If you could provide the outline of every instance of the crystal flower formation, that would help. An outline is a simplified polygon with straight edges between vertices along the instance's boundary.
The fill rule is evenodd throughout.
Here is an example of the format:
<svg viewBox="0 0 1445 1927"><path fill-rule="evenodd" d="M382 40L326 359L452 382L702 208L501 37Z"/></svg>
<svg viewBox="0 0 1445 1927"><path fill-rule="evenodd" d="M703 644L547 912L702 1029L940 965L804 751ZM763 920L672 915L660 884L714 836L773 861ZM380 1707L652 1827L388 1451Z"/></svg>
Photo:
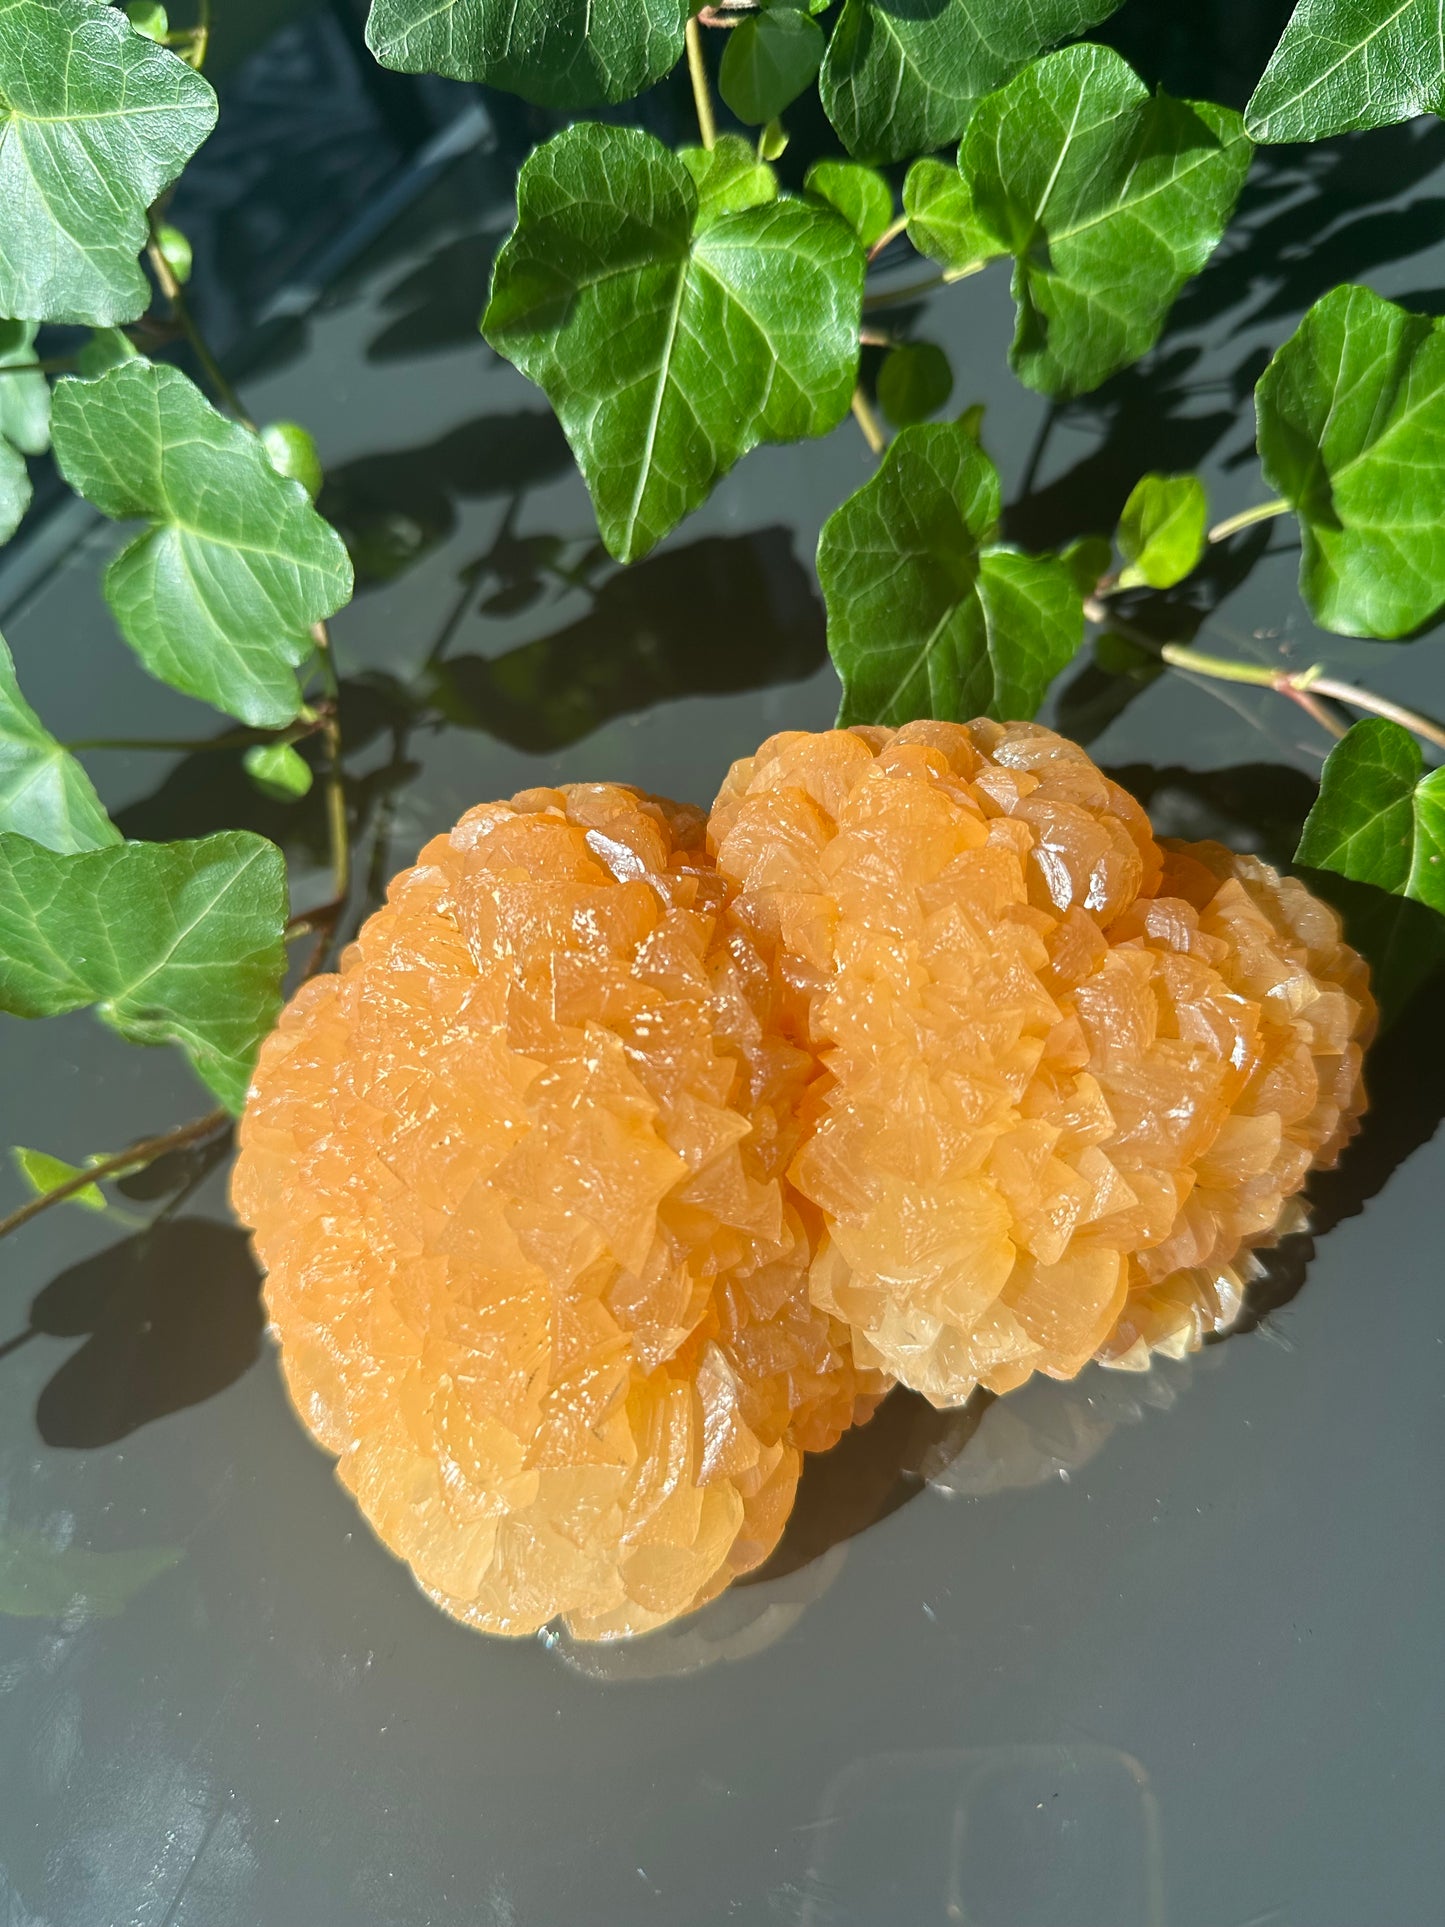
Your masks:
<svg viewBox="0 0 1445 1927"><path fill-rule="evenodd" d="M1361 1058L1375 1019L1364 965L1304 886L1217 845L1156 843L1143 810L1072 744L1039 726L982 722L781 734L732 769L710 815L610 784L541 789L471 810L399 877L334 974L305 984L262 1049L243 1122L233 1201L254 1233L290 1395L372 1526L446 1612L488 1633L527 1634L560 1617L580 1639L638 1634L698 1606L769 1555L789 1518L804 1453L825 1450L899 1381L943 1407L1098 1361L1133 1369L1192 1348L1236 1319L1258 1246L1278 1233L1312 1166L1334 1159L1362 1109Z"/></svg>

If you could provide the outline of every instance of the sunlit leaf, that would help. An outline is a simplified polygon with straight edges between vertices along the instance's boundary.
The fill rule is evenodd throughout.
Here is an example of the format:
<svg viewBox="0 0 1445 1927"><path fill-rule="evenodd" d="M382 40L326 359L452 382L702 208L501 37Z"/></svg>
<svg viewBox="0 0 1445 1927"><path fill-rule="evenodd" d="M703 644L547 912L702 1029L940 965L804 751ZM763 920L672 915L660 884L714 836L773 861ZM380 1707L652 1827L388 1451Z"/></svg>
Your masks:
<svg viewBox="0 0 1445 1927"><path fill-rule="evenodd" d="M296 717L302 702L295 669L312 654L311 625L335 612L351 594L353 572L340 537L314 510L302 485L277 473L257 435L220 415L178 369L134 359L91 381L64 379L54 389L53 428L56 458L67 481L104 514L118 520L145 519L150 525L118 554L105 571L105 595L127 640L156 677L252 725L277 726Z"/></svg>
<svg viewBox="0 0 1445 1927"><path fill-rule="evenodd" d="M844 686L839 723L900 723L922 717L962 721L983 713L1008 719L1032 717L1051 681L1077 651L1083 636L1082 597L1069 567L1060 557L1033 557L993 542L1001 506L999 476L967 427L950 423L905 428L891 444L875 476L828 518L819 543L818 570L828 610L829 647Z"/></svg>
<svg viewBox="0 0 1445 1927"><path fill-rule="evenodd" d="M772 167L759 158L749 141L737 135L722 135L711 149L699 146L680 148L677 155L692 177L697 191L699 223L724 214L762 205L778 198L778 179Z"/></svg>
<svg viewBox="0 0 1445 1927"><path fill-rule="evenodd" d="M1116 538L1125 564L1118 575L1119 588L1147 586L1160 590L1170 588L1192 572L1205 552L1209 508L1204 486L1196 475L1148 474L1136 484L1124 506Z"/></svg>
<svg viewBox="0 0 1445 1927"><path fill-rule="evenodd" d="M313 785L313 770L290 744L259 744L248 750L243 758L243 764L249 777L264 794L281 801L291 801L306 795Z"/></svg>
<svg viewBox="0 0 1445 1927"><path fill-rule="evenodd" d="M1300 589L1317 623L1338 633L1397 639L1422 624L1445 602L1445 322L1408 312L1364 288L1339 287L1317 302L1268 366L1256 389L1258 444L1265 477L1298 514L1302 531Z"/></svg>
<svg viewBox="0 0 1445 1927"><path fill-rule="evenodd" d="M147 210L175 178L215 124L217 102L209 84L183 60L133 28L121 11L95 0L4 0L0 19L0 314L102 325L135 319L149 305L150 289L137 258L147 238Z"/></svg>
<svg viewBox="0 0 1445 1927"><path fill-rule="evenodd" d="M628 100L670 72L682 52L688 0L373 0L366 30L367 43L383 66L407 73L433 73L501 88L544 106L573 107Z"/></svg>
<svg viewBox="0 0 1445 1927"><path fill-rule="evenodd" d="M80 763L49 733L21 694L9 649L0 636L0 830L18 833L61 853L100 848L120 840Z"/></svg>
<svg viewBox="0 0 1445 1927"><path fill-rule="evenodd" d="M856 376L864 259L857 237L835 213L812 202L784 199L704 217L693 175L679 158L641 130L582 124L567 130L529 157L518 182L518 226L499 256L483 329L489 343L547 391L591 492L604 543L622 561L645 555L752 446L824 434L846 414Z"/></svg>
<svg viewBox="0 0 1445 1927"><path fill-rule="evenodd" d="M310 433L298 424L290 421L279 421L265 424L260 431L261 441L272 464L280 474L299 481L312 501L317 499L324 484L324 475L315 442Z"/></svg>
<svg viewBox="0 0 1445 1927"><path fill-rule="evenodd" d="M825 43L821 28L805 12L794 6L781 5L748 14L729 32L719 70L718 89L726 105L746 124L759 125L773 120L810 85L822 61Z"/></svg>
<svg viewBox="0 0 1445 1927"><path fill-rule="evenodd" d="M901 427L924 421L941 410L950 398L953 388L953 375L947 356L941 348L930 342L904 343L888 352L880 368L877 384L877 398L889 420L896 426Z"/></svg>
<svg viewBox="0 0 1445 1927"><path fill-rule="evenodd" d="M178 1564L184 1556L182 1548L165 1546L98 1551L72 1546L59 1547L39 1533L11 1527L0 1533L0 1616L60 1619L72 1614L85 1617L114 1615L163 1573Z"/></svg>
<svg viewBox="0 0 1445 1927"><path fill-rule="evenodd" d="M1247 127L1256 140L1268 142L1315 140L1357 129L1376 128L1430 112L1445 114L1445 0L1300 0L1247 108Z"/></svg>
<svg viewBox="0 0 1445 1927"><path fill-rule="evenodd" d="M805 190L829 203L853 228L865 248L873 248L893 221L893 192L883 175L861 163L822 159L812 164L805 175Z"/></svg>
<svg viewBox="0 0 1445 1927"><path fill-rule="evenodd" d="M1087 29L1112 14L1120 0L940 0L928 5L904 4L902 0L846 0L829 45L819 84L826 112L851 153L871 161L896 161L950 144L960 136L975 101L1010 78L1038 53Z"/></svg>
<svg viewBox="0 0 1445 1927"><path fill-rule="evenodd" d="M284 858L274 845L248 832L224 832L198 841L163 844L132 843L76 854L58 854L22 836L0 832L0 1010L35 1019L95 1005L103 1020L129 1041L146 1044L175 1041L220 1100L235 1112L241 1108L256 1049L279 1013L287 900Z"/></svg>
<svg viewBox="0 0 1445 1927"><path fill-rule="evenodd" d="M1325 760L1319 797L1306 820L1296 856L1300 862L1415 900L1445 914L1445 768L1425 774L1422 753L1414 736L1400 724L1378 717L1357 722Z"/></svg>
<svg viewBox="0 0 1445 1927"><path fill-rule="evenodd" d="M10 1153L23 1178L34 1194L45 1196L82 1174L83 1169L42 1151L16 1145ZM97 1185L90 1183L72 1193L66 1202L89 1211L98 1212L109 1209L108 1201Z"/></svg>
<svg viewBox="0 0 1445 1927"><path fill-rule="evenodd" d="M1238 114L1210 103L1182 101L1149 89L1116 53L1085 44L1047 57L977 105L958 150L959 184L948 181L935 165L911 178L906 198L914 240L955 274L1012 255L1018 319L1010 360L1021 380L1047 394L1066 396L1088 391L1153 345L1183 284L1203 267L1224 232L1246 175L1252 150Z"/></svg>

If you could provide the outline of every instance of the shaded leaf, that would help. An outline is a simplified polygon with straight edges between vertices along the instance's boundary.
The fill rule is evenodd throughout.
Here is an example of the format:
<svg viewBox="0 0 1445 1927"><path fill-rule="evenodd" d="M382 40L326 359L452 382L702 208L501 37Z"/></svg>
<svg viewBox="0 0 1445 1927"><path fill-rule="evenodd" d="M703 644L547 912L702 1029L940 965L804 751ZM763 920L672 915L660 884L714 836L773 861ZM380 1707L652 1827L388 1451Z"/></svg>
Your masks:
<svg viewBox="0 0 1445 1927"><path fill-rule="evenodd" d="M822 31L807 13L793 6L782 5L749 14L729 32L719 70L718 87L725 104L746 124L759 125L773 120L809 86L821 65L825 43Z"/></svg>
<svg viewBox="0 0 1445 1927"><path fill-rule="evenodd" d="M32 498L32 490L25 458L6 441L0 440L0 544L8 541L22 521Z"/></svg>
<svg viewBox="0 0 1445 1927"><path fill-rule="evenodd" d="M11 1528L0 1534L0 1615L59 1619L74 1614L87 1617L110 1616L120 1612L130 1599L183 1559L183 1548L163 1546L98 1552L73 1546L57 1547L40 1533Z"/></svg>
<svg viewBox="0 0 1445 1927"><path fill-rule="evenodd" d="M905 176L903 199L910 239L919 251L946 265L958 261L972 267L977 252L972 197L956 166L929 156L916 161Z"/></svg>
<svg viewBox="0 0 1445 1927"><path fill-rule="evenodd" d="M1126 566L1119 573L1118 586L1125 589L1144 585L1161 591L1175 585L1194 570L1206 550L1208 503L1205 488L1197 476L1148 474L1135 485L1121 515L1116 538Z"/></svg>
<svg viewBox="0 0 1445 1927"><path fill-rule="evenodd" d="M367 43L382 66L406 73L430 73L497 86L543 106L575 107L628 100L667 74L681 56L688 0L373 0L366 30Z"/></svg>
<svg viewBox="0 0 1445 1927"><path fill-rule="evenodd" d="M1445 0L1300 0L1247 107L1246 124L1255 140L1270 142L1315 140L1354 130L1380 127L1430 112L1445 114Z"/></svg>
<svg viewBox="0 0 1445 1927"><path fill-rule="evenodd" d="M955 275L1011 254L1018 321L1009 359L1022 381L1043 392L1064 397L1091 389L1152 347L1181 288L1205 263L1223 235L1248 170L1252 150L1238 115L1220 106L1151 93L1127 64L1108 48L1083 44L1044 58L976 107L960 145L957 165L965 196L931 169L910 184L910 232Z"/></svg>
<svg viewBox="0 0 1445 1927"><path fill-rule="evenodd" d="M1086 598L1094 594L1100 581L1108 573L1112 560L1112 548L1108 539L1101 536L1078 537L1061 551L1060 558L1068 569L1082 597Z"/></svg>
<svg viewBox="0 0 1445 1927"><path fill-rule="evenodd" d="M12 1157L23 1178L36 1195L44 1196L81 1175L82 1169L47 1153L25 1147L12 1147ZM97 1184L87 1184L65 1201L92 1212L107 1210L110 1206Z"/></svg>
<svg viewBox="0 0 1445 1927"><path fill-rule="evenodd" d="M62 854L92 849L119 842L121 836L109 819L82 765L46 730L19 690L10 649L0 636L0 831L15 832Z"/></svg>
<svg viewBox="0 0 1445 1927"><path fill-rule="evenodd" d="M139 351L120 328L105 328L93 330L89 339L76 356L76 371L82 377L95 377L122 363L139 358Z"/></svg>
<svg viewBox="0 0 1445 1927"><path fill-rule="evenodd" d="M34 319L105 325L135 319L149 306L150 288L137 259L147 237L147 210L176 177L213 127L217 109L212 88L186 62L134 29L119 10L95 0L7 0L0 12L0 284L0 312Z"/></svg>
<svg viewBox="0 0 1445 1927"><path fill-rule="evenodd" d="M933 342L904 343L889 351L880 368L877 383L877 398L889 420L896 426L902 427L923 421L943 408L953 392L953 375L946 353Z"/></svg>
<svg viewBox="0 0 1445 1927"><path fill-rule="evenodd" d="M53 425L56 459L67 481L105 515L118 520L144 518L151 524L113 559L105 572L104 591L123 634L152 675L252 725L278 726L294 718L302 705L295 669L312 654L311 625L338 610L352 592L352 569L339 535L315 512L302 485L278 474L257 435L220 415L178 369L137 359L114 368L95 381L64 379L54 389Z"/></svg>
<svg viewBox="0 0 1445 1927"><path fill-rule="evenodd" d="M1339 633L1398 639L1428 619L1445 601L1445 322L1410 313L1364 288L1340 287L1315 304L1267 367L1256 389L1258 447L1265 476L1298 514L1302 531L1300 591L1319 625Z"/></svg>
<svg viewBox="0 0 1445 1927"><path fill-rule="evenodd" d="M850 152L869 161L897 161L953 143L963 130L974 103L1020 70L1042 50L1078 34L1114 12L1120 0L940 0L930 5L905 5L902 0L847 0L831 38L819 85L825 110Z"/></svg>
<svg viewBox="0 0 1445 1927"><path fill-rule="evenodd" d="M519 176L517 228L500 253L483 328L487 341L547 391L592 494L603 541L619 560L645 555L755 444L825 434L846 414L856 376L864 262L858 239L830 209L786 199L701 218L697 185L684 162L642 131L581 123L532 154Z"/></svg>
<svg viewBox="0 0 1445 1927"><path fill-rule="evenodd" d="M1426 773L1417 739L1401 725L1382 718L1368 718L1353 725L1327 759L1322 773L1319 797L1306 820L1296 854L1298 861L1445 911L1445 768Z"/></svg>
<svg viewBox="0 0 1445 1927"><path fill-rule="evenodd" d="M247 832L225 832L193 843L139 844L61 855L18 835L0 833L0 1008L22 1017L44 1017L95 1005L104 1021L132 1043L178 1042L203 1080L228 1107L239 1112L257 1046L279 1013L287 902L284 860L276 847Z"/></svg>
<svg viewBox="0 0 1445 1927"><path fill-rule="evenodd" d="M873 248L893 221L893 194L888 182L880 173L860 163L834 160L821 160L812 164L805 175L805 191L826 201L849 223L866 249Z"/></svg>
<svg viewBox="0 0 1445 1927"><path fill-rule="evenodd" d="M1001 503L998 475L966 425L940 424L907 428L892 442L875 476L828 518L819 544L818 571L827 605L829 647L844 686L839 721L899 724L920 717L962 721L983 713L1006 719L1032 718L1051 680L1077 651L1083 636L1082 598L1068 565L1057 557L1034 557L992 543Z"/></svg>
<svg viewBox="0 0 1445 1927"><path fill-rule="evenodd" d="M46 377L38 372L7 375L0 379L0 437L25 455L39 456L49 448L50 390ZM36 359L35 344L38 322L0 321L0 367L19 367Z"/></svg>

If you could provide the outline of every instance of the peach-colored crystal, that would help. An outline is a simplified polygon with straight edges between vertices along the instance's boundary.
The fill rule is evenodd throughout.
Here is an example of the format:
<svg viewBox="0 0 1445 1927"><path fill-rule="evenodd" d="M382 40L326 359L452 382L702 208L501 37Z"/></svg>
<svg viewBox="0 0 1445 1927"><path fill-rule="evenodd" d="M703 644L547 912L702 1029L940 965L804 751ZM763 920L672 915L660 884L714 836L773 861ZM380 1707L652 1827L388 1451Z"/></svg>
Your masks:
<svg viewBox="0 0 1445 1927"><path fill-rule="evenodd" d="M814 1061L779 1032L769 974L722 914L722 891L703 848L703 816L614 786L538 790L472 811L400 877L335 974L305 985L262 1050L243 1125L233 1196L269 1271L267 1298L293 1400L377 1532L449 1613L491 1632L529 1633L559 1614L583 1638L643 1631L703 1601L770 1552L791 1508L802 1452L823 1449L880 1397L885 1381L854 1366L845 1330L806 1291L818 1217L784 1182Z"/></svg>
<svg viewBox="0 0 1445 1927"><path fill-rule="evenodd" d="M1153 1348L1181 1352L1237 1316L1250 1248L1273 1234L1313 1163L1333 1158L1361 1108L1360 1057L1374 1019L1362 962L1340 940L1337 919L1299 884L1213 845L1159 847L1140 808L1075 746L1039 726L981 723L778 735L729 773L708 830L735 917L785 991L781 1019L819 1060L789 1178L829 1225L811 1266L812 1298L851 1326L857 1361L889 1371L942 1406L963 1401L977 1383L1004 1392L1038 1371L1069 1377L1091 1357L1142 1366Z"/></svg>

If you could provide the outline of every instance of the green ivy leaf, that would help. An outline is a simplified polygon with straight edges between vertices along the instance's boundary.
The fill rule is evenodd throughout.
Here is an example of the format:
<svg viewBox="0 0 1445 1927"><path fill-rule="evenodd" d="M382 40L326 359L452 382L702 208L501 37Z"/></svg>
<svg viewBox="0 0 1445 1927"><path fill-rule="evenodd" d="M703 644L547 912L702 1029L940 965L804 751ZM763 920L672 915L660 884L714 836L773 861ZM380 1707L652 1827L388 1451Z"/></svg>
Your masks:
<svg viewBox="0 0 1445 1927"><path fill-rule="evenodd" d="M17 832L61 854L88 850L119 842L121 837L104 810L83 767L47 731L20 692L8 646L0 636L0 831Z"/></svg>
<svg viewBox="0 0 1445 1927"><path fill-rule="evenodd" d="M763 205L778 198L778 181L773 168L758 157L750 143L739 135L722 135L711 150L700 146L678 149L678 157L691 175L698 193L698 223L724 214Z"/></svg>
<svg viewBox="0 0 1445 1927"><path fill-rule="evenodd" d="M1316 623L1337 633L1396 639L1419 627L1445 600L1445 322L1410 313L1365 288L1336 287L1308 311L1296 332L1277 352L1256 387L1257 440L1264 475L1300 518L1303 542L1299 585Z"/></svg>
<svg viewBox="0 0 1445 1927"><path fill-rule="evenodd" d="M868 161L897 161L953 143L963 131L975 102L1018 72L1042 50L1082 32L1114 12L1121 0L941 0L931 5L903 5L897 0L846 0L824 60L820 89L828 117L851 153Z"/></svg>
<svg viewBox="0 0 1445 1927"><path fill-rule="evenodd" d="M1203 483L1193 474L1147 474L1136 484L1127 501L1118 526L1117 541L1126 566L1119 573L1118 586L1125 589L1144 585L1161 591L1173 586L1192 572L1206 551L1208 503Z"/></svg>
<svg viewBox="0 0 1445 1927"><path fill-rule="evenodd" d="M265 424L260 430L260 437L268 458L278 473L300 482L313 503L318 497L324 484L324 474L313 436L298 424L287 420Z"/></svg>
<svg viewBox="0 0 1445 1927"><path fill-rule="evenodd" d="M688 166L641 130L581 123L536 150L520 171L517 226L498 257L483 329L486 339L548 393L592 495L603 540L616 558L630 562L650 550L754 445L826 434L847 413L856 374L865 257L855 235L829 210L790 198L706 216Z"/></svg>
<svg viewBox="0 0 1445 1927"><path fill-rule="evenodd" d="M1445 914L1445 768L1425 774L1422 753L1414 736L1403 725L1380 718L1371 718L1355 723L1325 761L1319 795L1305 822L1296 860L1419 902Z"/></svg>
<svg viewBox="0 0 1445 1927"><path fill-rule="evenodd" d="M124 331L118 328L93 329L89 339L76 355L76 371L81 377L92 378L126 362L140 358L139 352Z"/></svg>
<svg viewBox="0 0 1445 1927"><path fill-rule="evenodd" d="M972 197L956 166L930 156L916 161L905 178L903 196L909 236L917 250L946 265L961 260L970 271L975 262L977 239L974 223Z"/></svg>
<svg viewBox="0 0 1445 1927"><path fill-rule="evenodd" d="M63 379L53 393L53 431L57 463L70 485L112 520L144 518L151 524L107 566L104 591L124 636L154 676L252 725L280 726L297 716L302 700L294 671L312 652L311 625L335 612L352 593L351 566L339 536L314 510L302 485L277 473L257 435L220 415L179 370L138 359L112 369L95 381Z"/></svg>
<svg viewBox="0 0 1445 1927"><path fill-rule="evenodd" d="M37 372L7 375L0 379L0 437L25 455L39 456L48 450L50 437L50 388L45 376ZM35 343L39 323L7 320L0 321L0 368L22 366L36 360Z"/></svg>
<svg viewBox="0 0 1445 1927"><path fill-rule="evenodd" d="M1095 593L1099 583L1109 570L1112 560L1112 546L1107 538L1095 535L1076 538L1060 552L1060 559L1068 569L1081 597L1086 599ZM1100 653L1096 643L1096 657Z"/></svg>
<svg viewBox="0 0 1445 1927"><path fill-rule="evenodd" d="M25 1147L12 1147L11 1155L21 1175L34 1194L43 1196L81 1175L82 1168L70 1164L50 1154ZM109 1210L109 1202L96 1184L87 1184L68 1198L66 1202L92 1212Z"/></svg>
<svg viewBox="0 0 1445 1927"><path fill-rule="evenodd" d="M1300 0L1245 112L1250 135L1262 142L1308 141L1404 121L1428 112L1445 115L1445 4L1434 0Z"/></svg>
<svg viewBox="0 0 1445 1927"><path fill-rule="evenodd" d="M812 164L805 175L805 191L825 201L841 215L855 231L865 249L871 249L881 238L893 221L893 194L888 182L880 173L860 163L823 159Z"/></svg>
<svg viewBox="0 0 1445 1927"><path fill-rule="evenodd" d="M953 423L906 427L891 444L875 477L837 509L824 526L818 552L818 572L827 606L829 647L844 686L839 723L900 723L922 717L962 721L983 713L1003 719L1032 718L1051 680L1076 652L1083 638L1082 597L1068 565L1056 556L1033 557L992 543L1002 504L998 475L967 426Z"/></svg>
<svg viewBox="0 0 1445 1927"><path fill-rule="evenodd" d="M944 351L933 342L903 343L888 352L879 371L877 386L877 398L889 420L898 428L924 421L941 410L949 400L954 386L951 367Z"/></svg>
<svg viewBox="0 0 1445 1927"><path fill-rule="evenodd" d="M1225 231L1253 153L1238 115L1220 106L1151 93L1127 64L1108 48L1082 44L1043 59L977 106L959 148L958 167L967 202L951 186L941 206L930 206L929 190L940 185L932 170L913 183L911 233L955 275L1007 254L1015 257L1013 288L1019 311L1010 361L1024 383L1050 395L1069 396L1089 390L1143 354L1157 339L1179 290L1203 267Z"/></svg>
<svg viewBox="0 0 1445 1927"><path fill-rule="evenodd" d="M33 497L27 465L23 456L7 442L0 440L0 545L8 541L22 521Z"/></svg>
<svg viewBox="0 0 1445 1927"><path fill-rule="evenodd" d="M259 744L248 750L243 757L243 765L248 775L262 793L282 802L292 801L308 794L313 784L313 772L310 766L290 744Z"/></svg>
<svg viewBox="0 0 1445 1927"><path fill-rule="evenodd" d="M95 1005L104 1021L129 1041L146 1044L175 1040L222 1104L239 1113L257 1047L279 1014L287 900L284 858L273 844L249 832L224 832L196 841L165 844L130 843L80 854L58 854L22 836L0 832L0 1009L31 1019Z"/></svg>
<svg viewBox="0 0 1445 1927"><path fill-rule="evenodd" d="M668 74L682 54L688 0L373 0L366 30L367 44L383 67L407 73L433 73L501 88L543 106L575 107L626 101Z"/></svg>
<svg viewBox="0 0 1445 1927"><path fill-rule="evenodd" d="M209 84L178 56L136 31L119 10L96 0L6 0L0 11L0 245L0 312L34 319L104 325L135 319L149 306L150 288L137 260L147 236L147 210L177 176L213 127L218 107Z"/></svg>
<svg viewBox="0 0 1445 1927"><path fill-rule="evenodd" d="M163 41L169 32L169 21L166 8L155 0L127 0L124 11L131 24L137 32L152 40Z"/></svg>
<svg viewBox="0 0 1445 1927"><path fill-rule="evenodd" d="M821 64L825 43L823 33L814 20L796 7L784 5L749 14L729 32L719 70L718 85L723 102L746 124L759 125L772 121L810 85Z"/></svg>

